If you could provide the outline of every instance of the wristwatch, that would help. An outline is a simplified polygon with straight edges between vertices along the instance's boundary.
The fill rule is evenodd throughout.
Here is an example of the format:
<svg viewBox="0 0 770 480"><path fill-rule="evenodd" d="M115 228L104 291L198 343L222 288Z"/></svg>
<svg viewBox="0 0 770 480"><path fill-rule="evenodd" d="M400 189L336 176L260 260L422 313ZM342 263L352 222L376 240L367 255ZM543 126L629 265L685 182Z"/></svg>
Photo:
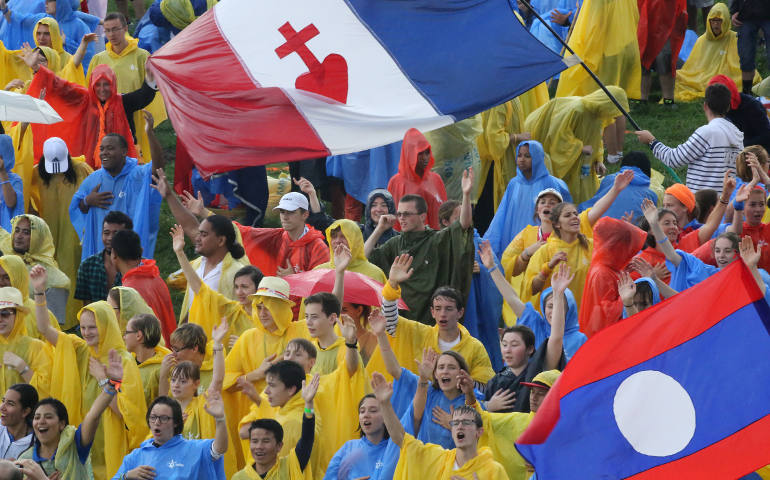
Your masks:
<svg viewBox="0 0 770 480"><path fill-rule="evenodd" d="M106 379L103 379L98 382L98 386L101 388L103 388L109 383L109 379L108 378L104 378Z"/></svg>

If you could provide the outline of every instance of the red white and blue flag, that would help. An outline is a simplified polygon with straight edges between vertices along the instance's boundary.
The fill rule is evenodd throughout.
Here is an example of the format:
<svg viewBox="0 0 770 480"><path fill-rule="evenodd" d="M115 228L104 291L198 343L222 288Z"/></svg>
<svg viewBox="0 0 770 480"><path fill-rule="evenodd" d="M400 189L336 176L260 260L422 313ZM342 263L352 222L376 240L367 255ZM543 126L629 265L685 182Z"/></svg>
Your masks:
<svg viewBox="0 0 770 480"><path fill-rule="evenodd" d="M411 126L426 132L453 123L511 99L566 68L565 60L531 36L513 13L507 0L223 0L155 53L150 60L175 129L203 174L246 166L356 152L400 140Z"/></svg>
<svg viewBox="0 0 770 480"><path fill-rule="evenodd" d="M762 296L750 272L742 261L737 261L718 274L664 302L604 330L589 340L574 356L547 396L532 423L516 443L517 450L534 466L539 479L736 479L770 463L770 308Z"/></svg>

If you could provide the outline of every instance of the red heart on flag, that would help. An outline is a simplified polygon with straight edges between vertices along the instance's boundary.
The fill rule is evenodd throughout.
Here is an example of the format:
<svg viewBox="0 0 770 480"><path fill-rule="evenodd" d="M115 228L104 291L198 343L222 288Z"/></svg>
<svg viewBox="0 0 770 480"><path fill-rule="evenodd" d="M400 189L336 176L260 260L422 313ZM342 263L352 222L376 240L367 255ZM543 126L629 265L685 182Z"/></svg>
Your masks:
<svg viewBox="0 0 770 480"><path fill-rule="evenodd" d="M299 76L295 81L295 87L298 89L315 93L338 101L342 103L346 103L348 90L348 72L346 60L341 55L335 54L331 54L326 56L319 66Z"/></svg>

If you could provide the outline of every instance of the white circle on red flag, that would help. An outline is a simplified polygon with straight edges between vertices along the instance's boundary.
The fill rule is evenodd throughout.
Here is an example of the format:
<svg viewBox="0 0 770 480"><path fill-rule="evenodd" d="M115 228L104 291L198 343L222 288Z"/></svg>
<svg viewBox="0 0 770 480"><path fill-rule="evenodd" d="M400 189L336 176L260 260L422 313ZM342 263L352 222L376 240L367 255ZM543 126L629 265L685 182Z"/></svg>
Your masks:
<svg viewBox="0 0 770 480"><path fill-rule="evenodd" d="M618 388L615 394L613 408L616 423L622 434L632 447L639 453L650 456L663 457L678 453L688 445L695 432L696 418L694 406L689 395L679 382L670 376L658 371L646 370L634 374L625 379Z"/></svg>

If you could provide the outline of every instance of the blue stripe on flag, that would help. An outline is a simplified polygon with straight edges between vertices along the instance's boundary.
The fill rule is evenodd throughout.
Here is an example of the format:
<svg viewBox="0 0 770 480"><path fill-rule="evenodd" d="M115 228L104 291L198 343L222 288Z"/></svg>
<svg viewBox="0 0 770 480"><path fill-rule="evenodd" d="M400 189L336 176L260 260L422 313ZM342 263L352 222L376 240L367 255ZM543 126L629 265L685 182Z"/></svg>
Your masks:
<svg viewBox="0 0 770 480"><path fill-rule="evenodd" d="M352 9L391 55L412 83L441 114L451 115L460 120L504 102L528 90L566 68L561 58L533 37L517 19L507 0L346 0Z"/></svg>

